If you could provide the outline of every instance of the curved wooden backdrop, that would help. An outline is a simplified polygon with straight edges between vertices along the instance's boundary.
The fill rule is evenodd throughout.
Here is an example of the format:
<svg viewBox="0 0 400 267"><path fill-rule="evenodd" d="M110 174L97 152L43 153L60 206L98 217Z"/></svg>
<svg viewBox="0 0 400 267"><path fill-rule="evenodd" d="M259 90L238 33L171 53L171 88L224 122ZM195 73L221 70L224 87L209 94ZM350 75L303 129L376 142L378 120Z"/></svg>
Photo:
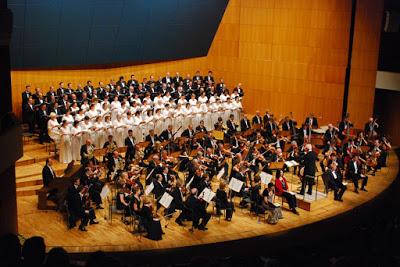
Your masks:
<svg viewBox="0 0 400 267"><path fill-rule="evenodd" d="M268 109L274 112L276 116L283 116L292 111L295 118L302 119L311 111L321 118L323 123L339 121L341 116L351 10L351 0L230 0L226 11L210 49L207 57L151 64L108 69L84 70L54 70L12 71L12 77L14 112L20 116L21 94L27 82L34 87L38 86L45 90L51 85L56 86L59 81L78 83L84 83L89 79L96 83L100 80L107 82L112 78L116 79L120 75L128 76L133 72L139 80L152 74L158 77L168 71L172 73L179 71L181 75L192 74L197 70L204 72L212 69L216 78L223 78L230 89L241 81L245 91L244 105L246 113L253 113L257 110L263 112ZM383 0L358 0L355 31L353 59L349 97L349 112L357 127L361 127L372 113L373 108L375 85Z"/></svg>

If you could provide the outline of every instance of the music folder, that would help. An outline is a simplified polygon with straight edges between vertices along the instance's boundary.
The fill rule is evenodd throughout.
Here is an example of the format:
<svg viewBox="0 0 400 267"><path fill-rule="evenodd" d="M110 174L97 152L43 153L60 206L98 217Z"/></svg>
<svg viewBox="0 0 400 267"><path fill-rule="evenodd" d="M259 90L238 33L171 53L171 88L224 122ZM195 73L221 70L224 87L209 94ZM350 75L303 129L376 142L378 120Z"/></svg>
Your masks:
<svg viewBox="0 0 400 267"><path fill-rule="evenodd" d="M241 181L237 179L232 177L229 183L228 187L232 190L236 192L240 192L242 187L244 183Z"/></svg>
<svg viewBox="0 0 400 267"><path fill-rule="evenodd" d="M215 196L216 195L213 191L208 188L204 188L204 190L200 193L199 198L203 199L204 200L208 203L210 203Z"/></svg>
<svg viewBox="0 0 400 267"><path fill-rule="evenodd" d="M273 176L272 175L265 172L261 172L259 176L260 176L261 182L266 185L268 185L271 181Z"/></svg>
<svg viewBox="0 0 400 267"><path fill-rule="evenodd" d="M146 196L150 194L154 188L154 186L153 182L151 183L147 186L146 186L145 190L145 194Z"/></svg>
<svg viewBox="0 0 400 267"><path fill-rule="evenodd" d="M159 202L163 207L168 208L169 208L170 205L173 199L173 197L169 194L166 192L165 192L159 201Z"/></svg>
<svg viewBox="0 0 400 267"><path fill-rule="evenodd" d="M292 167L300 165L299 164L299 163L293 160L289 161L285 161L285 165L289 168Z"/></svg>

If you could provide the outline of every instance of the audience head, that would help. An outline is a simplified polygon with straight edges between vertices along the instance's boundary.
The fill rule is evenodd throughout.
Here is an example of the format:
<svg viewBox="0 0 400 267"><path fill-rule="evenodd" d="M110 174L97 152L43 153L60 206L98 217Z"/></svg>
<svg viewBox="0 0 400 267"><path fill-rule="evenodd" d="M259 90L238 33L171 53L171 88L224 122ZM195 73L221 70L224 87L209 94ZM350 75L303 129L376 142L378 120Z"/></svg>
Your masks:
<svg viewBox="0 0 400 267"><path fill-rule="evenodd" d="M26 240L23 246L22 250L22 254L24 265L31 266L40 266L44 263L45 255L45 247L46 249L45 243L43 238L38 236L34 236Z"/></svg>
<svg viewBox="0 0 400 267"><path fill-rule="evenodd" d="M46 261L46 267L66 267L70 266L70 261L69 256L65 249L60 247L54 247L56 248L52 248L49 252Z"/></svg>
<svg viewBox="0 0 400 267"><path fill-rule="evenodd" d="M14 234L7 234L0 237L0 265L5 266L17 266L19 263L21 256L21 245L18 236Z"/></svg>

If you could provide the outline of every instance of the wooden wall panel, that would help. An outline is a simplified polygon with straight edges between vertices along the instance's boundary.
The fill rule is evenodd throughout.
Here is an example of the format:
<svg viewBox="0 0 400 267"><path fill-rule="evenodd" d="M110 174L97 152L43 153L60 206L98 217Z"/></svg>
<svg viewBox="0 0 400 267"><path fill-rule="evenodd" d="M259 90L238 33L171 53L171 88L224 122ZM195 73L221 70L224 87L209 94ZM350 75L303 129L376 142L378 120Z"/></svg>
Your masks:
<svg viewBox="0 0 400 267"><path fill-rule="evenodd" d="M292 111L295 117L302 120L310 112L314 112L324 123L340 121L348 46L351 0L230 0L207 57L144 65L110 69L92 70L38 71L13 71L12 78L14 101L14 111L19 114L20 106L20 94L27 83L47 89L50 84L56 85L60 80L83 83L89 78L95 82L100 80L107 81L111 78L117 79L119 75L129 76L132 72L140 79L151 74L156 76L163 75L168 71L172 73L178 71L183 75L199 70L205 72L212 69L217 80L223 77L229 89L241 82L245 90L244 107L247 113L270 110L280 117ZM357 126L371 114L374 94L375 75L379 45L380 18L382 9L381 0L359 0L356 19L356 30L353 57L353 69L349 97L349 111Z"/></svg>
<svg viewBox="0 0 400 267"><path fill-rule="evenodd" d="M376 74L379 51L379 45L383 7L383 1L369 0L357 0L357 13L355 29L352 67L348 103L348 110L354 122L357 127L362 127L363 125L373 113L373 107L375 91Z"/></svg>

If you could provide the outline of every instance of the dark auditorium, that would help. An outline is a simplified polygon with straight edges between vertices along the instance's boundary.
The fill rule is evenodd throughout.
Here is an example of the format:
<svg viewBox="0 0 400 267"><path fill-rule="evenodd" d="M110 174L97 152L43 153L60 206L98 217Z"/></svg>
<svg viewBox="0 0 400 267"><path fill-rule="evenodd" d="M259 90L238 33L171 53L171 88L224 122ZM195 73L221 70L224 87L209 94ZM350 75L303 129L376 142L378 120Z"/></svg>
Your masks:
<svg viewBox="0 0 400 267"><path fill-rule="evenodd" d="M400 125L400 0L0 0L0 267L268 267L356 267L400 267Z"/></svg>

